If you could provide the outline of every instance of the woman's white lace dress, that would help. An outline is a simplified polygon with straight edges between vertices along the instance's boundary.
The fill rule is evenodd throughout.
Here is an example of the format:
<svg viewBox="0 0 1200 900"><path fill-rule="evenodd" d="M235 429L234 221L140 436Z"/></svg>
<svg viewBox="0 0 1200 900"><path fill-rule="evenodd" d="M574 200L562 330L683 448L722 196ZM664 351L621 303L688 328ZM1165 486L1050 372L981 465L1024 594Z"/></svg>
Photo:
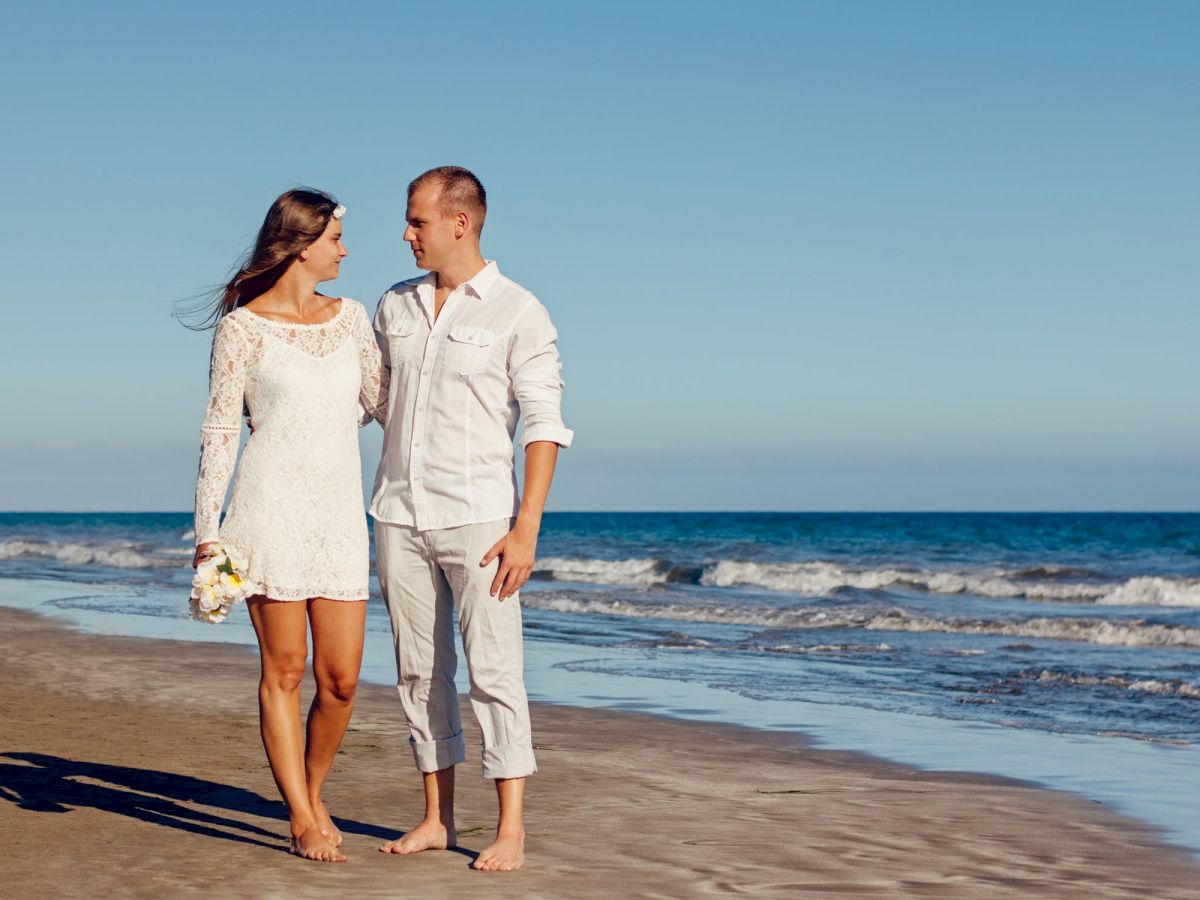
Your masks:
<svg viewBox="0 0 1200 900"><path fill-rule="evenodd" d="M363 409L382 422L386 411L387 381L371 324L361 304L344 298L334 318L322 324L300 325L272 321L241 307L224 316L217 326L211 358L209 402L202 428L202 447L196 493L195 530L197 544L216 540L247 562L247 577L271 600L298 600L315 597L357 601L368 597L369 555L367 526L363 503L357 430ZM244 450L225 519L219 526L221 505L237 458L244 405L249 410L254 430Z"/></svg>

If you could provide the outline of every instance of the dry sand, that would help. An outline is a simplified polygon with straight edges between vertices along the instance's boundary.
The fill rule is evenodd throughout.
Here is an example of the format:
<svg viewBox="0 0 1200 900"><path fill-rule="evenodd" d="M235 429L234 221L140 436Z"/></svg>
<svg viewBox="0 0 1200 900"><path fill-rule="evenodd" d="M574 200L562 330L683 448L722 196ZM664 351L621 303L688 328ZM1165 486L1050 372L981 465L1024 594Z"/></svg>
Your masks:
<svg viewBox="0 0 1200 900"><path fill-rule="evenodd" d="M399 705L391 688L364 686L325 799L343 831L350 861L340 866L306 862L285 853L287 824L258 740L256 701L257 659L242 647L82 635L32 614L1 609L0 706L0 894L10 897L175 897L202 893L219 897L692 897L723 893L843 897L1199 897L1200 868L1186 853L1163 844L1153 830L1076 796L991 778L923 772L852 754L813 750L795 737L641 715L538 705L533 716L541 771L529 784L527 868L515 873L476 873L468 863L489 841L496 808L491 784L479 778L477 748L459 773L459 850L404 858L377 853L378 844L418 820L422 805ZM468 745L479 740L467 707Z"/></svg>

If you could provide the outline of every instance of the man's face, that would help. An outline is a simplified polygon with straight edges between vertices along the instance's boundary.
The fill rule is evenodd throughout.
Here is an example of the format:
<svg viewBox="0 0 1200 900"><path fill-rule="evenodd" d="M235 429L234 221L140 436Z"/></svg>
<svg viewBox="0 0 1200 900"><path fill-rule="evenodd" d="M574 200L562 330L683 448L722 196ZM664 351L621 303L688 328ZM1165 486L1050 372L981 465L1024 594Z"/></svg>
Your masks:
<svg viewBox="0 0 1200 900"><path fill-rule="evenodd" d="M437 271L450 260L456 247L456 218L443 214L438 203L441 186L434 184L420 186L409 199L406 212L407 224L403 239L410 244L417 266L423 269Z"/></svg>

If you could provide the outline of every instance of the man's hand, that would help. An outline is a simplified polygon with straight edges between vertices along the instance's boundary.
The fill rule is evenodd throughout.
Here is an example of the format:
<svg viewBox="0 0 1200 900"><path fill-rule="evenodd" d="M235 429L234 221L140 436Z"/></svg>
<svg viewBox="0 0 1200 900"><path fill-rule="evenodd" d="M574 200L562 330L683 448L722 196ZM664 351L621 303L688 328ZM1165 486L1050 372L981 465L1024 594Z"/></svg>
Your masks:
<svg viewBox="0 0 1200 900"><path fill-rule="evenodd" d="M480 566L485 567L500 556L500 564L489 591L490 596L497 597L502 601L516 593L529 580L535 559L538 529L525 527L519 521L515 527L489 549L481 561Z"/></svg>

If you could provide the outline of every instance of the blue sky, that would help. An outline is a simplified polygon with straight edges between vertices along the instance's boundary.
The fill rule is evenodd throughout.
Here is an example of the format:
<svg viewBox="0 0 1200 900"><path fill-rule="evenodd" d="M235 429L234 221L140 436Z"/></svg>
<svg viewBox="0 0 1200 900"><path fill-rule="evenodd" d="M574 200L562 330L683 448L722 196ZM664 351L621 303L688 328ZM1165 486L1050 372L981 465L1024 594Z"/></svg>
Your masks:
<svg viewBox="0 0 1200 900"><path fill-rule="evenodd" d="M7 125L0 160L9 215L0 220L8 293L0 401L0 509L189 509L210 341L170 318L171 304L223 279L277 192L301 183L332 191L349 207L344 229L351 256L329 290L373 305L385 286L416 273L402 238L405 184L417 172L449 161L474 168L490 190L484 252L544 300L560 331L567 386L565 412L578 444L563 456L552 509L1200 509L1200 389L1197 378L1200 264L1200 54L1194 53L1200 8L1191 3L455 3L239 4L215 1L183 10L167 4L29 4L8 11L0 45L0 110ZM363 461L372 468L380 440L366 433Z"/></svg>

